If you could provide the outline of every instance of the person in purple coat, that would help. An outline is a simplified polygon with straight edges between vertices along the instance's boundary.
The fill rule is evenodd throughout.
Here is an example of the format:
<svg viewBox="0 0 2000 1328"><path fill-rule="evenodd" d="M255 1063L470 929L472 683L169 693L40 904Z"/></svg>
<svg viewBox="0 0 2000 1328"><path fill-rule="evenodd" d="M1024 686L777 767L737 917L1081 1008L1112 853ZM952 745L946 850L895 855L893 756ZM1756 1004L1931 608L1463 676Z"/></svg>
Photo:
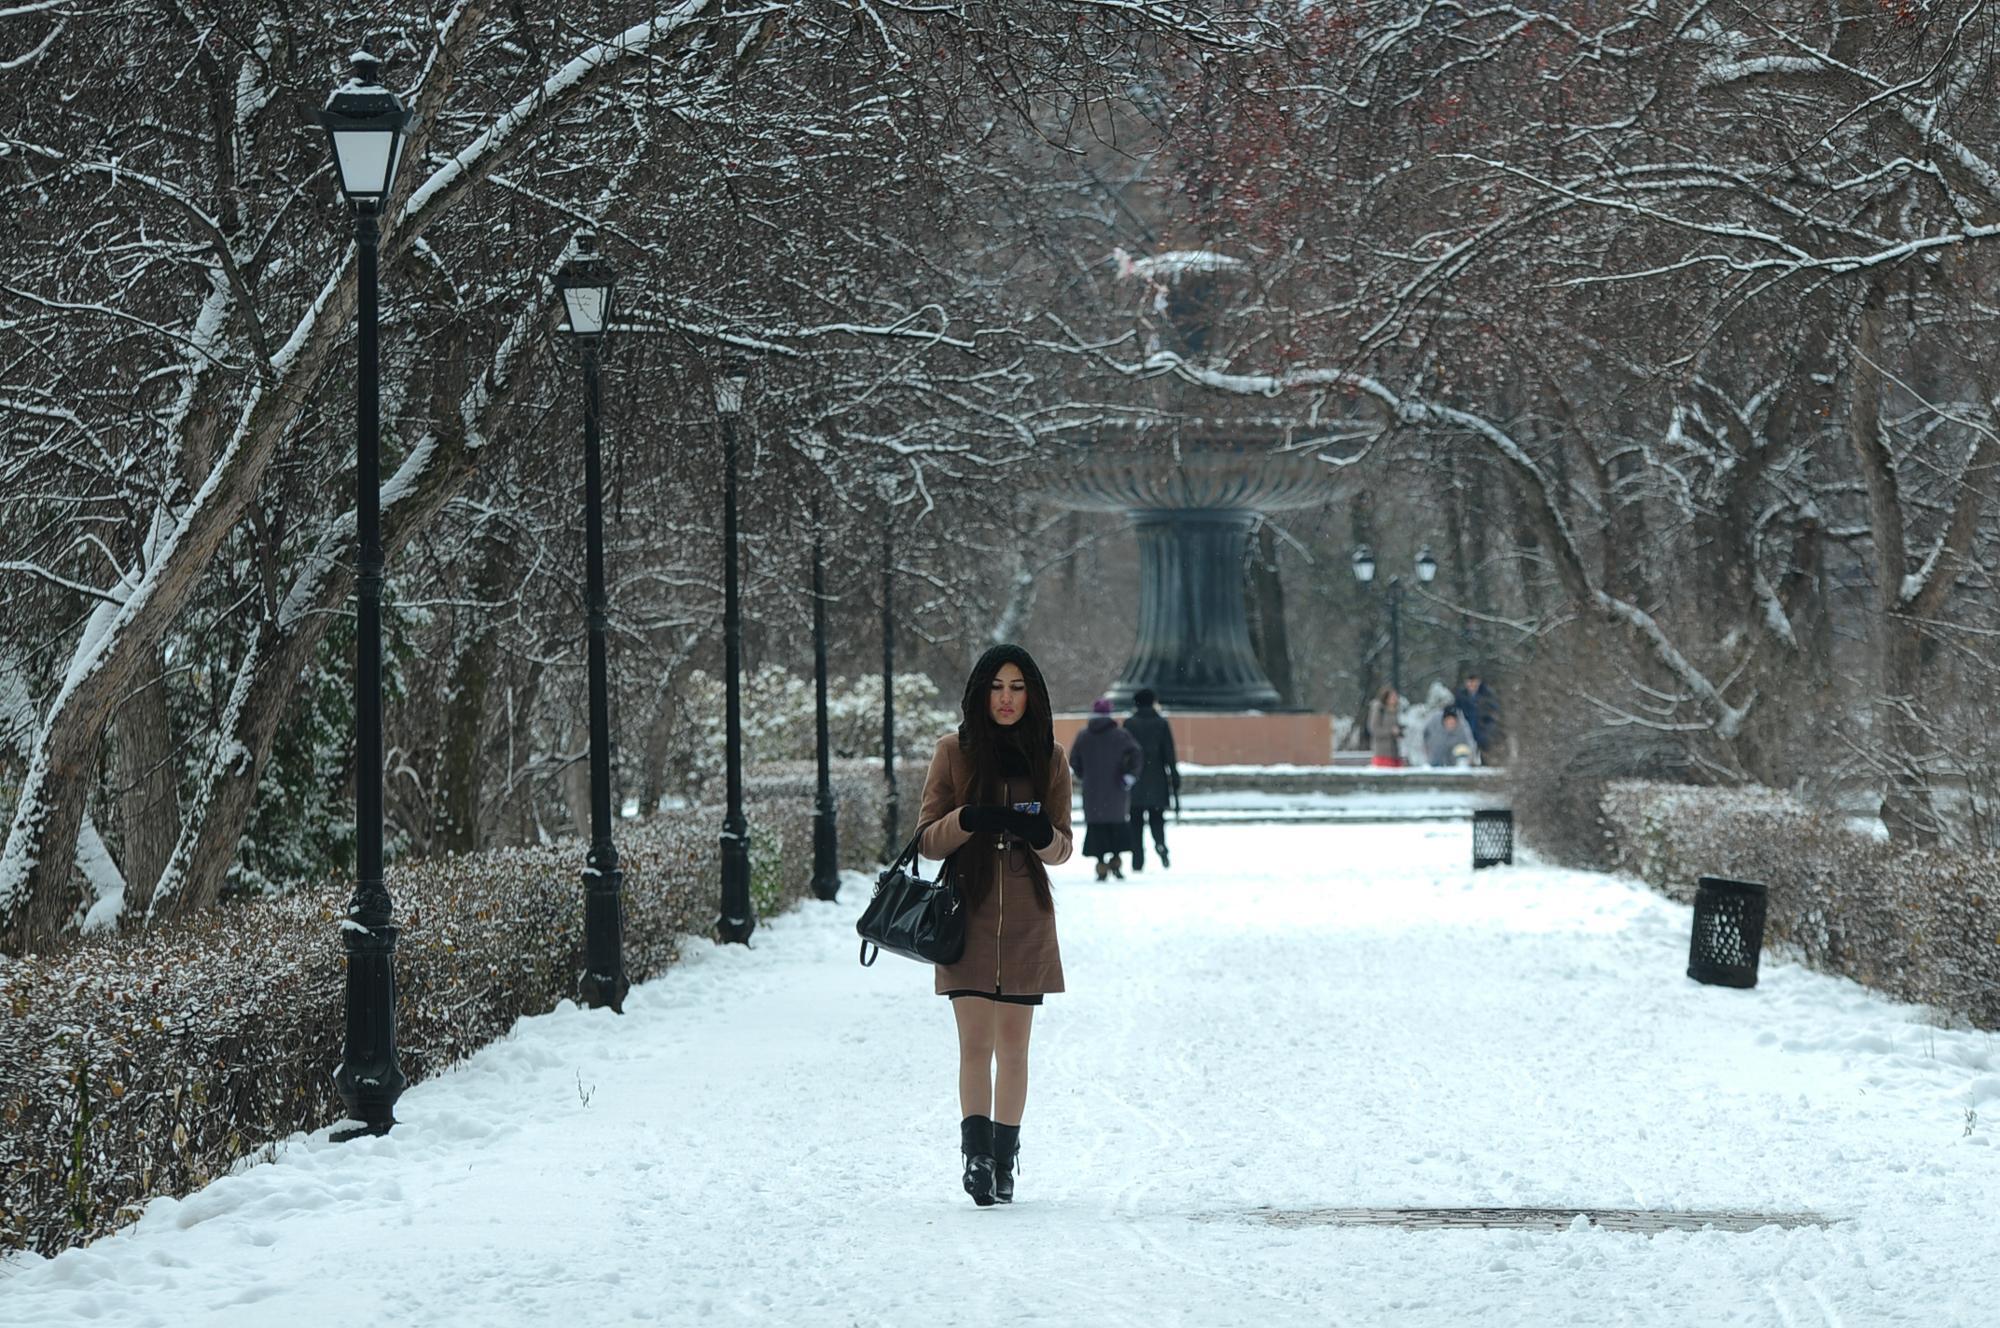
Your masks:
<svg viewBox="0 0 2000 1328"><path fill-rule="evenodd" d="M1108 875L1124 879L1119 856L1128 849L1131 830L1129 818L1129 791L1143 768L1143 751L1134 736L1114 720L1110 698L1100 698L1093 705L1093 716L1071 745L1069 760L1072 771L1081 782L1086 835L1082 853L1098 858L1097 879L1104 880Z"/></svg>

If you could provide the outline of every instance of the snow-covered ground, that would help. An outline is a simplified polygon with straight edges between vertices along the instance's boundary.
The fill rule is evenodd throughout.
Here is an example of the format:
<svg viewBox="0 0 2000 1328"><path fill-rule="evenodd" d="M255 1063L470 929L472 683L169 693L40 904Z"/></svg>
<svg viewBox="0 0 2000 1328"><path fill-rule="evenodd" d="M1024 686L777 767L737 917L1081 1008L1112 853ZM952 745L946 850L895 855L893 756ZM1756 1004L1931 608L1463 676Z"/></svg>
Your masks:
<svg viewBox="0 0 2000 1328"><path fill-rule="evenodd" d="M1938 1028L1856 986L1767 960L1759 990L1708 989L1685 980L1687 911L1618 879L1529 867L1470 873L1468 827L1461 824L1183 827L1170 871L1099 885L1076 863L1057 873L1069 991L1039 1012L1019 1203L977 1211L958 1188L953 1032L926 970L888 957L870 971L853 962L862 887L764 926L750 951L697 946L686 963L633 993L624 1018L567 1008L530 1020L459 1070L408 1092L393 1136L336 1146L308 1138L182 1202L157 1201L128 1232L0 1278L0 1324L67 1325L573 1324L1168 1325L1978 1325L2000 1324L2000 1037ZM1254 1210L1405 1205L1814 1210L1832 1224L1737 1234L1277 1227Z"/></svg>

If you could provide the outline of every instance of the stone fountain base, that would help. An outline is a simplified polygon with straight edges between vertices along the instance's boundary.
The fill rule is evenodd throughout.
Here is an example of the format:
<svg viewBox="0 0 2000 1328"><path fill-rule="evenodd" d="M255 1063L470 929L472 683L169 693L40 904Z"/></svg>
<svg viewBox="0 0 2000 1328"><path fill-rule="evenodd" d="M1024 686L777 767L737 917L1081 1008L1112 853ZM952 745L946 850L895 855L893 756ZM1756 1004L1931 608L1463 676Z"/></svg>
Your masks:
<svg viewBox="0 0 2000 1328"><path fill-rule="evenodd" d="M1190 765L1290 765L1322 767L1335 763L1333 715L1318 713L1207 712L1178 710L1168 707L1165 712L1173 731L1178 761ZM1054 722L1056 739L1067 746L1090 719L1089 713L1056 714ZM1130 708L1125 702L1117 702L1121 721ZM1343 758L1366 760L1365 754L1341 753Z"/></svg>

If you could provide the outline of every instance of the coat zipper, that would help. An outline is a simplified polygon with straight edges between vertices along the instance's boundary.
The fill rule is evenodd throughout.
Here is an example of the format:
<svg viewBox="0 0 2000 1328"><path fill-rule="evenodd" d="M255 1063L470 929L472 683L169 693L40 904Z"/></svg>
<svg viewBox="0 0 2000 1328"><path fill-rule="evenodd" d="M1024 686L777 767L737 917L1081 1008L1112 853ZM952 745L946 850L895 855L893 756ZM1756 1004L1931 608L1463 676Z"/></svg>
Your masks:
<svg viewBox="0 0 2000 1328"><path fill-rule="evenodd" d="M997 895L996 922L996 972L994 992L997 996L1002 992L1004 909L1004 890L1007 865L1007 842L1004 834L997 839L996 886ZM1003 792L1010 805L1012 800L1011 781L1003 781Z"/></svg>
<svg viewBox="0 0 2000 1328"><path fill-rule="evenodd" d="M1004 953L1004 888L1007 863L1005 841L1003 837L998 853L998 873L996 886L999 902L996 912L996 964L995 995L1002 991L1002 957Z"/></svg>

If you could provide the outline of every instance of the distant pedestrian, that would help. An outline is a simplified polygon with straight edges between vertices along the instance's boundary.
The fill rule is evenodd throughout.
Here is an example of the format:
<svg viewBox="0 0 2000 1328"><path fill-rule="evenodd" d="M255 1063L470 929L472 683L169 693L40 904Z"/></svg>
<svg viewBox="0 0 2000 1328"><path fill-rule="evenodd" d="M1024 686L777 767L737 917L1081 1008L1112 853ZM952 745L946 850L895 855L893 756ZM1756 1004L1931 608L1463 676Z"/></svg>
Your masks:
<svg viewBox="0 0 2000 1328"><path fill-rule="evenodd" d="M1502 738L1500 701L1497 695L1478 673L1468 672L1456 699L1457 708L1471 732L1472 739L1479 751L1482 764L1496 764L1500 758Z"/></svg>
<svg viewBox="0 0 2000 1328"><path fill-rule="evenodd" d="M1113 719L1110 699L1101 697L1093 705L1092 717L1074 739L1069 756L1070 767L1081 781L1086 830L1083 854L1097 858L1097 880L1110 876L1124 879L1120 859L1131 837L1129 792L1138 778L1144 759L1138 740Z"/></svg>
<svg viewBox="0 0 2000 1328"><path fill-rule="evenodd" d="M1372 755L1371 766L1393 768L1406 765L1401 753L1401 730L1400 697L1394 686L1384 686L1369 706L1369 727Z"/></svg>
<svg viewBox="0 0 2000 1328"><path fill-rule="evenodd" d="M959 1086L964 1188L979 1206L1012 1202L1020 1125L1025 1108L1032 1013L1046 994L1065 991L1047 866L1065 862L1071 854L1071 780L1063 749L1053 738L1052 712L1041 673L1026 650L1005 644L987 651L975 665L962 696L962 725L938 740L923 790L920 815L922 855L938 862L950 857L966 909L967 946L959 962L935 969L935 991L951 999L959 1043Z"/></svg>
<svg viewBox="0 0 2000 1328"><path fill-rule="evenodd" d="M1455 766L1470 766L1476 762L1477 750L1467 726L1463 724L1455 706L1447 706L1434 713L1426 725L1424 736L1425 753L1427 764L1434 767Z"/></svg>
<svg viewBox="0 0 2000 1328"><path fill-rule="evenodd" d="M1138 742L1144 762L1130 793L1130 850L1134 872L1144 870L1146 830L1150 821L1151 838L1162 868L1170 866L1165 830L1165 812L1170 803L1178 800L1180 781L1172 729L1156 708L1157 695L1152 688L1142 688L1134 694L1134 710L1124 726Z"/></svg>

